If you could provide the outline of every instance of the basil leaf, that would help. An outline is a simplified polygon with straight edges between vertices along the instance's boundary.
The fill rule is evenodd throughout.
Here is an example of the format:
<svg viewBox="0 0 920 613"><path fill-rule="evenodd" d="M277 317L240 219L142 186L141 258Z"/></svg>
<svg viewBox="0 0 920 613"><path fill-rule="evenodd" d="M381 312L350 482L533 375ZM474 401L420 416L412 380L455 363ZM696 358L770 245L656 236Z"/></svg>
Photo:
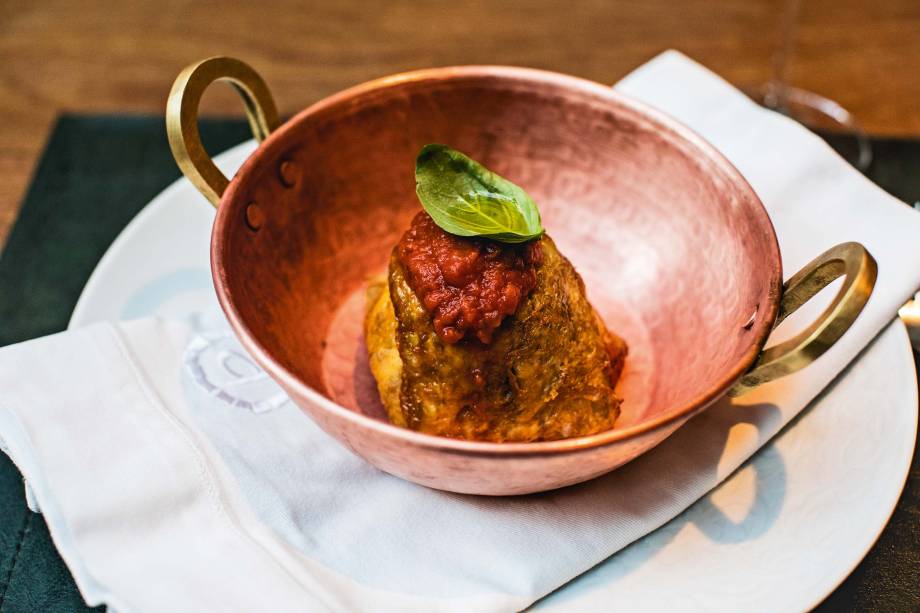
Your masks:
<svg viewBox="0 0 920 613"><path fill-rule="evenodd" d="M507 243L521 243L540 237L543 231L537 206L524 190L458 151L442 144L428 144L421 149L416 161L416 192L423 207L438 226L449 233L461 236L479 236Z"/></svg>

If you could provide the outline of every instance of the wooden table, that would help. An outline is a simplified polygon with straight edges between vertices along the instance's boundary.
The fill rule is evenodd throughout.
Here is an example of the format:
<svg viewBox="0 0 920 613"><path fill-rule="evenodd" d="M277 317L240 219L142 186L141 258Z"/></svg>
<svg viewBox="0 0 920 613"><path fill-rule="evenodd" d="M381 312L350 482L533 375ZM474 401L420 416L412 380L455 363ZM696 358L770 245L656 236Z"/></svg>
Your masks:
<svg viewBox="0 0 920 613"><path fill-rule="evenodd" d="M172 79L187 63L214 54L234 55L252 63L268 82L283 114L290 114L339 89L378 76L413 68L464 63L499 63L545 68L610 83L666 48L678 48L739 85L762 83L771 76L771 57L776 47L784 0L647 0L643 1L513 0L498 2L325 0L233 3L180 1L0 0L0 239L1 245L16 215L18 205L54 118L60 112L162 113ZM875 134L920 135L920 6L919 0L805 0L801 9L789 81L841 102ZM239 114L239 102L233 95L213 87L203 102L204 113Z"/></svg>

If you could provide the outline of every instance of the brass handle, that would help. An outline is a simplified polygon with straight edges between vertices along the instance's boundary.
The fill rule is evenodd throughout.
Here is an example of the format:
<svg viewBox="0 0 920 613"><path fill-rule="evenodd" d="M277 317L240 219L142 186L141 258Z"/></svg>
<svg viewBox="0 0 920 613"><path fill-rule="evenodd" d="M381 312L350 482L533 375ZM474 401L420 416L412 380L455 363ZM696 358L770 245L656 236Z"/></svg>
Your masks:
<svg viewBox="0 0 920 613"><path fill-rule="evenodd" d="M844 282L833 301L815 322L794 338L761 352L751 369L730 389L729 396L741 395L762 384L797 371L813 362L835 343L853 323L871 296L877 275L877 263L860 243L848 242L837 245L816 258L785 283L777 317L774 326L779 325L783 320L834 280L844 275Z"/></svg>
<svg viewBox="0 0 920 613"><path fill-rule="evenodd" d="M168 99L166 111L166 125L169 144L175 159L182 172L216 208L229 181L215 165L202 145L197 123L199 102L207 87L217 80L228 81L242 97L251 129L257 141L262 142L279 124L277 111L271 95L264 81L250 66L237 59L219 56L206 59L185 68L175 80Z"/></svg>

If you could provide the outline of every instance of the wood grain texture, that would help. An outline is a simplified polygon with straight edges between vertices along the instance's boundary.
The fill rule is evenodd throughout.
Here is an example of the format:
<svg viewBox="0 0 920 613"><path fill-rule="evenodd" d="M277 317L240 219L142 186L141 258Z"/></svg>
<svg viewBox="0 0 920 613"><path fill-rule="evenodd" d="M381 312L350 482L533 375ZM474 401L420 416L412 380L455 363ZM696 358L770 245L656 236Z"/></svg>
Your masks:
<svg viewBox="0 0 920 613"><path fill-rule="evenodd" d="M172 80L187 63L215 54L236 55L248 61L266 78L285 116L322 97L360 81L406 69L454 64L491 63L534 66L610 83L664 49L679 48L740 86L769 79L773 54L783 0L665 0L631 1L511 0L502 2L317 0L310 2L225 2L180 0L107 2L88 0L0 0L0 211L0 244L6 235L54 117L62 111L162 113ZM920 135L920 44L920 3L915 0L804 0L790 75L793 84L835 99L855 113L873 134ZM236 97L215 87L204 99L204 113L241 115Z"/></svg>

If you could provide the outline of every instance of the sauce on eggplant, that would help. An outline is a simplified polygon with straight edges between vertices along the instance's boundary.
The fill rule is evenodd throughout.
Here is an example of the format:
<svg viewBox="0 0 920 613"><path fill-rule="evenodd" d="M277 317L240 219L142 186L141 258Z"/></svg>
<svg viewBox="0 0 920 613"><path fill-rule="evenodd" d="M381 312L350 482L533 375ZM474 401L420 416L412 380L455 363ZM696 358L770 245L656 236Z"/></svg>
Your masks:
<svg viewBox="0 0 920 613"><path fill-rule="evenodd" d="M427 311L432 315L435 332L447 343L454 344L467 337L474 338L485 344L490 343L494 332L506 317L514 314L519 306L537 284L536 270L543 260L539 239L522 244L508 244L484 238L461 237L450 234L438 227L427 213L423 211L417 215L397 246L397 257L405 269L408 283Z"/></svg>

